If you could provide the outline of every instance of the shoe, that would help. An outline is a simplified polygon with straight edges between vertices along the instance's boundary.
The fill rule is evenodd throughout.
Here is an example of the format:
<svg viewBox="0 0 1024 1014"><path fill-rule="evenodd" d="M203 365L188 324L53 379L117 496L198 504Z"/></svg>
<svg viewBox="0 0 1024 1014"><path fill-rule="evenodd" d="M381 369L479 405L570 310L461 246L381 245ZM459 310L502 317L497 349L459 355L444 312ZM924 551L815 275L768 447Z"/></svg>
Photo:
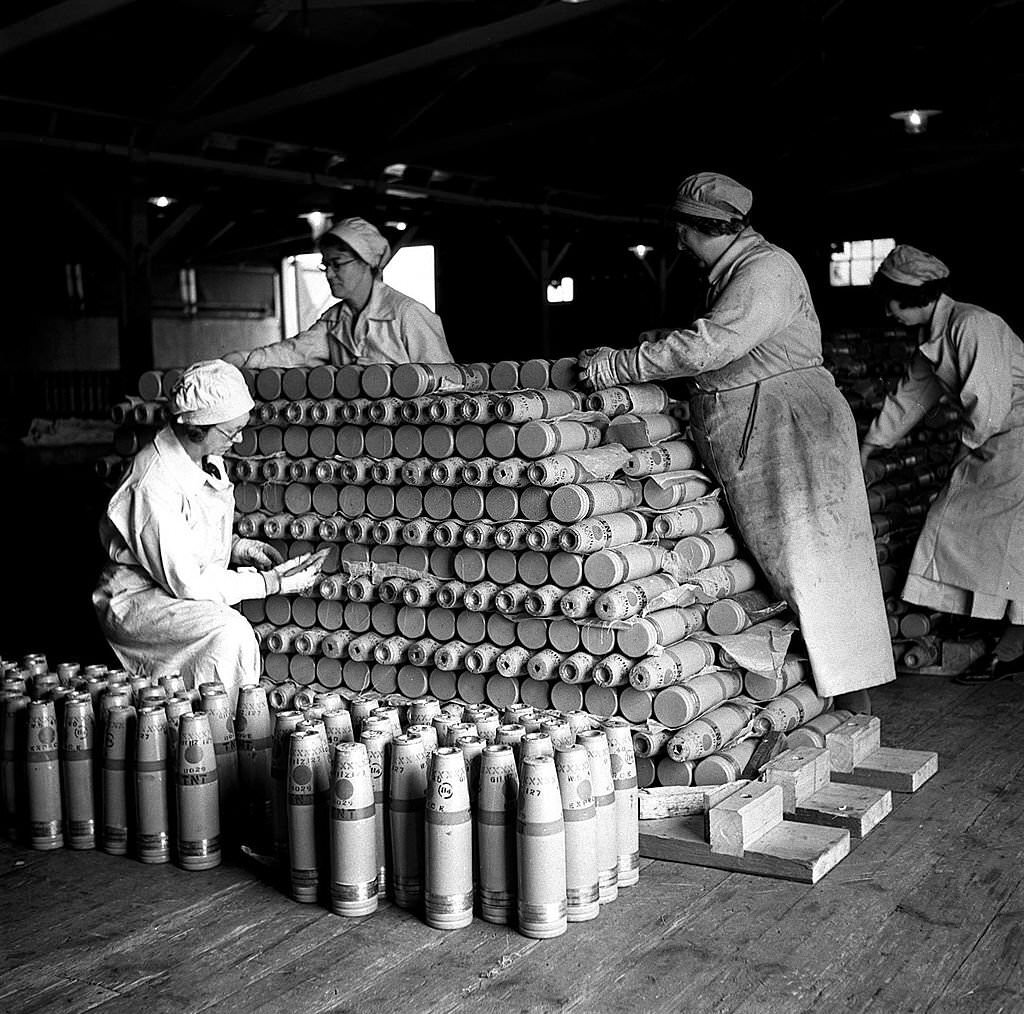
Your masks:
<svg viewBox="0 0 1024 1014"><path fill-rule="evenodd" d="M953 682L964 685L995 682L1006 679L1018 674L1024 674L1024 656L1009 660L1000 660L993 653L989 652L973 663L962 673L953 678Z"/></svg>

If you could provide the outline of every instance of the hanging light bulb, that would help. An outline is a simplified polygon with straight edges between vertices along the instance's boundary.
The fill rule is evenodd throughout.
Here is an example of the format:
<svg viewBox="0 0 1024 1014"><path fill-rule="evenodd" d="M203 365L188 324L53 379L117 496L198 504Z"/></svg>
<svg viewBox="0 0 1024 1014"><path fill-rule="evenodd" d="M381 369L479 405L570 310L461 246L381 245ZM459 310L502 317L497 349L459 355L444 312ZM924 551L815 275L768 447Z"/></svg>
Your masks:
<svg viewBox="0 0 1024 1014"><path fill-rule="evenodd" d="M329 226L331 216L320 211L316 210L299 216L307 221L311 231L313 239L317 239Z"/></svg>
<svg viewBox="0 0 1024 1014"><path fill-rule="evenodd" d="M646 258L647 254L653 251L653 247L640 243L638 243L627 248L642 262Z"/></svg>
<svg viewBox="0 0 1024 1014"><path fill-rule="evenodd" d="M907 134L921 134L925 132L930 118L940 114L942 110L913 108L911 109L898 111L890 114L890 118L900 120L904 123L904 128Z"/></svg>

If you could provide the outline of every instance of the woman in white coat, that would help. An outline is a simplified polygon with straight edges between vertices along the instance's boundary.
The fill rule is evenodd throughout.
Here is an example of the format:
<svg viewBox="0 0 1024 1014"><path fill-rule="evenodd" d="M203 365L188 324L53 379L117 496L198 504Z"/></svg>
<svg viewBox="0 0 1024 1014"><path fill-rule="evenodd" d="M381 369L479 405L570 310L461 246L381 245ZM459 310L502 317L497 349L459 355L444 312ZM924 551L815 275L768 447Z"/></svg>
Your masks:
<svg viewBox="0 0 1024 1014"><path fill-rule="evenodd" d="M863 712L870 710L867 689L896 678L852 412L822 364L820 327L803 273L793 258L748 227L752 193L736 181L716 173L698 173L681 182L674 205L678 246L708 271L707 312L686 328L646 332L634 348L588 350L581 355L582 378L595 388L680 377L689 378L692 433L704 464L718 479L741 537L777 594L786 599L796 613L818 693L823 696L847 695L842 705Z"/></svg>
<svg viewBox="0 0 1024 1014"><path fill-rule="evenodd" d="M319 238L318 244L332 295L338 300L312 326L291 338L247 352L235 350L222 358L237 366L251 368L384 363L453 363L440 318L423 304L385 284L381 274L392 253L387 239L370 223L360 217L345 218Z"/></svg>
<svg viewBox="0 0 1024 1014"><path fill-rule="evenodd" d="M864 465L877 450L894 447L943 397L960 411L960 443L948 482L932 504L917 543L902 596L907 602L941 612L1008 622L997 645L956 681L969 683L998 680L1024 670L1024 344L1001 317L975 305L954 301L945 292L950 271L939 259L907 244L892 250L877 270L873 285L883 299L888 316L916 332L919 344L897 389L887 399L862 442L861 458Z"/></svg>
<svg viewBox="0 0 1024 1014"><path fill-rule="evenodd" d="M171 421L135 457L100 522L100 538L110 559L91 598L104 634L123 666L131 673L152 679L180 673L188 686L219 679L235 702L238 686L259 682L260 650L251 624L232 606L246 599L259 599L275 593L295 593L313 586L320 573L319 559L283 562L277 550L262 542L232 536L234 497L222 457L240 437L254 403L240 370L220 360L197 363L185 370L168 400Z"/></svg>

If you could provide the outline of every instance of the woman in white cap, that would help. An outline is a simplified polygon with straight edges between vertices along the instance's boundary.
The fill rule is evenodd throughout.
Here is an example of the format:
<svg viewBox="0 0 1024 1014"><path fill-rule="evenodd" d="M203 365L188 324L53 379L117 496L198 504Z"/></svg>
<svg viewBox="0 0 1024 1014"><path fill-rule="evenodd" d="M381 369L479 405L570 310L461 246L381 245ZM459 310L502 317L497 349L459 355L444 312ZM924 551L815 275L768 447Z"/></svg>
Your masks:
<svg viewBox="0 0 1024 1014"><path fill-rule="evenodd" d="M361 218L350 216L331 228L317 241L332 295L338 299L311 327L289 339L247 352L237 350L222 357L230 363L250 368L383 363L445 363L453 361L440 318L425 305L385 284L381 274L392 253L387 240L373 225Z"/></svg>
<svg viewBox="0 0 1024 1014"><path fill-rule="evenodd" d="M189 686L219 679L235 701L239 685L257 683L260 671L259 647L250 623L232 606L243 600L263 598L273 593L295 593L311 587L321 572L319 559L283 562L280 554L267 543L232 536L234 497L222 457L240 437L254 404L241 371L219 359L195 364L183 372L168 401L171 420L135 457L100 522L100 538L110 558L92 598L103 633L128 672L154 679L179 672Z"/></svg>
<svg viewBox="0 0 1024 1014"><path fill-rule="evenodd" d="M841 704L859 711L869 710L868 688L896 678L863 477L858 462L857 432L851 410L822 364L820 327L804 274L791 255L768 242L747 224L753 194L737 181L716 173L697 173L680 183L673 208L678 246L708 271L707 312L686 328L645 332L634 348L586 350L581 357L582 377L595 388L681 377L690 379L691 429L703 461L721 484L730 512L749 551L775 590L795 610L819 695L846 695Z"/></svg>
<svg viewBox="0 0 1024 1014"><path fill-rule="evenodd" d="M965 683L994 681L1024 671L1024 344L1001 317L977 306L952 300L946 293L949 269L934 256L908 245L899 245L884 259L872 283L884 302L888 316L916 332L919 344L895 392L888 396L861 445L862 464L880 449L891 448L907 435L943 397L960 411L960 445L947 484L931 506L916 546L902 596L907 601L936 611L1009 622L996 646L956 680Z"/></svg>

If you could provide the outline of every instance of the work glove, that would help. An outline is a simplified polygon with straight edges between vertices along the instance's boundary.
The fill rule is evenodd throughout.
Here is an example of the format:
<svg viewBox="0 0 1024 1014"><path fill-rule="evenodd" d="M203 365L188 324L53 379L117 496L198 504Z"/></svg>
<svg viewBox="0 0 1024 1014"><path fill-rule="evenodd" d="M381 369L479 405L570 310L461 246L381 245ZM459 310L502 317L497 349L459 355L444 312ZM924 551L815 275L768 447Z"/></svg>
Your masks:
<svg viewBox="0 0 1024 1014"><path fill-rule="evenodd" d="M582 351L578 358L578 367L580 374L580 383L588 390L595 391L618 385L620 382L615 372L613 361L615 350L609 347L601 347Z"/></svg>
<svg viewBox="0 0 1024 1014"><path fill-rule="evenodd" d="M328 551L320 551L314 554L305 554L280 564L272 569L264 572L264 577L267 587L267 594L300 594L312 588L321 579L323 566Z"/></svg>
<svg viewBox="0 0 1024 1014"><path fill-rule="evenodd" d="M231 563L237 566L251 566L260 571L266 571L284 561L282 554L275 548L268 544L257 540L245 538L240 538L232 545L231 556Z"/></svg>
<svg viewBox="0 0 1024 1014"><path fill-rule="evenodd" d="M871 456L882 449L880 446L864 442L860 446L859 454L862 470L866 470Z"/></svg>

